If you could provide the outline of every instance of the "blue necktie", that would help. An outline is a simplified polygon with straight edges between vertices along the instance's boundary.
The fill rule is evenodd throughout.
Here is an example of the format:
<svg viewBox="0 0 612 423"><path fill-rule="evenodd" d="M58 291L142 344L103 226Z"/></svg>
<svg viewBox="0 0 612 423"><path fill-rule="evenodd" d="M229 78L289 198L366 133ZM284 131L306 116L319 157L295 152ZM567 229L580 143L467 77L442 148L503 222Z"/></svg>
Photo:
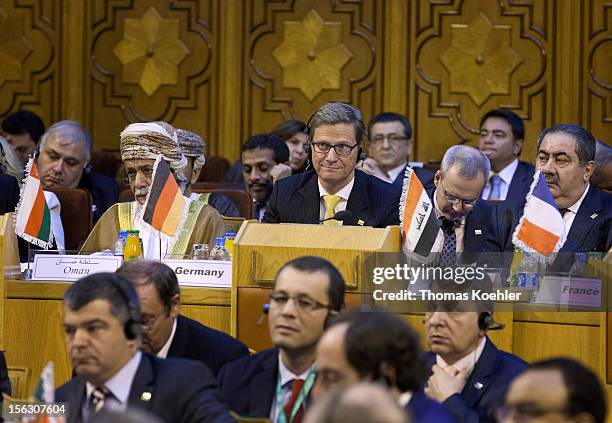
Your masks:
<svg viewBox="0 0 612 423"><path fill-rule="evenodd" d="M488 200L500 200L501 198L501 178L497 175L492 175L490 179L491 190L490 191L489 195Z"/></svg>

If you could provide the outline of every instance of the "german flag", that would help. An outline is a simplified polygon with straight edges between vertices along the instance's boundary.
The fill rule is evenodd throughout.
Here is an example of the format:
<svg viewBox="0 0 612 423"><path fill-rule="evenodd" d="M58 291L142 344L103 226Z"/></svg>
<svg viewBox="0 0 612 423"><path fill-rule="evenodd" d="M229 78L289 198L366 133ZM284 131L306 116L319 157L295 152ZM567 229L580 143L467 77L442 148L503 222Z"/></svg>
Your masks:
<svg viewBox="0 0 612 423"><path fill-rule="evenodd" d="M27 175L21 189L20 198L15 218L15 233L20 237L29 242L46 249L50 248L53 243L53 234L51 228L50 212L46 202L37 167L32 158L31 158L27 165L26 170Z"/></svg>
<svg viewBox="0 0 612 423"><path fill-rule="evenodd" d="M146 201L144 209L143 220L154 228L169 236L175 236L181 221L186 202L178 185L166 161L160 155L156 161L153 172L153 178L149 194Z"/></svg>

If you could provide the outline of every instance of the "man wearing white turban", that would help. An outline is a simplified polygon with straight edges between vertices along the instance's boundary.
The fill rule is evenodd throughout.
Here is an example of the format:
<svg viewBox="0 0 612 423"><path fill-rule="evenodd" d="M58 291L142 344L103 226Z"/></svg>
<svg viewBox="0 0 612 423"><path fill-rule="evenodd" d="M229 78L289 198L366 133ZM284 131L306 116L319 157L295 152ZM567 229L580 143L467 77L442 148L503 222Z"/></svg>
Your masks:
<svg viewBox="0 0 612 423"><path fill-rule="evenodd" d="M160 154L168 164L181 190L184 191L188 183L184 170L188 162L180 149L175 128L164 122L130 124L121 134L120 147L122 160L124 164L131 189L137 201L114 204L102 217L91 232L82 249L83 252L98 251L113 248L120 230L138 229L143 242L144 258L157 259L167 254L177 255L188 254L191 250L192 244L203 243L214 245L215 237L223 236L224 230L223 218L214 208L203 203L185 198L188 209L187 216L178 229L177 236L173 237L163 236L142 221L143 207L151 185L155 160Z"/></svg>

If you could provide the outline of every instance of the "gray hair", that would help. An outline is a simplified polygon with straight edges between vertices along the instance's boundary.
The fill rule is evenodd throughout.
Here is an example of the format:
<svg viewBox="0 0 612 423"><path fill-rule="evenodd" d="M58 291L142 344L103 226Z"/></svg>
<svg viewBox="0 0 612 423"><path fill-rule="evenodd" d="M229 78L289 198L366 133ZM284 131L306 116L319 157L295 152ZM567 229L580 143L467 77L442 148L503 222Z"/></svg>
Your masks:
<svg viewBox="0 0 612 423"><path fill-rule="evenodd" d="M344 103L337 102L333 103L328 103L322 106L312 115L307 124L309 138L311 142L316 128L322 125L333 125L341 123L348 123L353 124L355 132L355 137L358 144L361 144L365 138L366 132L361 111L357 107Z"/></svg>
<svg viewBox="0 0 612 423"><path fill-rule="evenodd" d="M473 147L465 145L454 145L447 150L442 160L440 169L443 174L447 173L453 166L458 165L459 175L465 179L472 180L476 178L479 174L483 174L485 182L489 179L491 165L488 158L481 152L477 149Z"/></svg>
<svg viewBox="0 0 612 423"><path fill-rule="evenodd" d="M62 140L71 144L78 143L83 143L85 147L85 154L86 160L85 164L89 163L91 159L92 149L92 140L88 131L83 128L79 122L72 120L62 120L51 125L43 135L41 139L40 146L41 150L47 141L55 137L61 138Z"/></svg>
<svg viewBox="0 0 612 423"><path fill-rule="evenodd" d="M572 137L576 142L575 151L578 157L580 166L584 166L589 162L595 160L596 143L593 135L588 130L577 124L558 124L548 128L544 129L537 138L536 145L536 155L540 148L541 143L545 136L549 134L562 133Z"/></svg>
<svg viewBox="0 0 612 423"><path fill-rule="evenodd" d="M22 163L17 156L12 147L3 137L0 137L0 145L3 152L0 156L0 168L2 172L6 174L15 177L17 180L20 187L24 178L24 167Z"/></svg>

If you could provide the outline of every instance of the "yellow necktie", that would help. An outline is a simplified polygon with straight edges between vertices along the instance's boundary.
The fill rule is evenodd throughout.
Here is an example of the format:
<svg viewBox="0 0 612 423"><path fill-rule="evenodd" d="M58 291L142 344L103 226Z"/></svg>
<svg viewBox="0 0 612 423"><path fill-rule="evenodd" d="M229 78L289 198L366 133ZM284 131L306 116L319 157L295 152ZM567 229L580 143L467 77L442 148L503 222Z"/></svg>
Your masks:
<svg viewBox="0 0 612 423"><path fill-rule="evenodd" d="M341 197L334 195L324 195L323 198L326 208L324 219L331 218L335 216L335 208L341 199ZM334 220L328 220L323 223L326 225L331 225L335 226L339 223Z"/></svg>

